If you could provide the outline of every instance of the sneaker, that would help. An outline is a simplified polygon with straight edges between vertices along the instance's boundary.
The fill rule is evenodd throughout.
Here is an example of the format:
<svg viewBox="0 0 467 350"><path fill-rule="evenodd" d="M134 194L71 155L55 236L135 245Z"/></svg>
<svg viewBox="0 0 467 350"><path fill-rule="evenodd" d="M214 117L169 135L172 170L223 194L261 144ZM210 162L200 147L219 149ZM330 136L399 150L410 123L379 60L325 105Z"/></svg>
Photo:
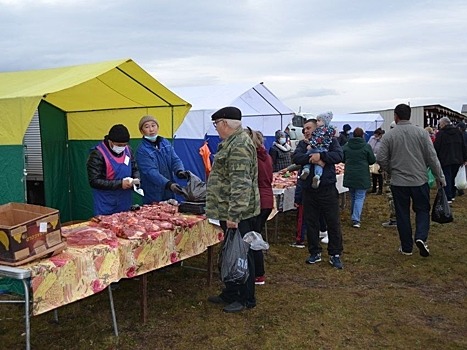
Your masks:
<svg viewBox="0 0 467 350"><path fill-rule="evenodd" d="M320 231L319 233L319 237L322 238L326 237L328 234L328 232L326 231Z"/></svg>
<svg viewBox="0 0 467 350"><path fill-rule="evenodd" d="M430 254L427 244L422 240L421 239L417 239L415 243L419 249L420 255L423 257L428 257Z"/></svg>
<svg viewBox="0 0 467 350"><path fill-rule="evenodd" d="M397 222L392 220L389 220L389 221L382 223L382 226L386 228L395 227L397 227Z"/></svg>
<svg viewBox="0 0 467 350"><path fill-rule="evenodd" d="M450 202L448 199L447 203L450 204L452 204L452 199Z"/></svg>
<svg viewBox="0 0 467 350"><path fill-rule="evenodd" d="M306 180L310 173L310 170L308 169L304 169L301 174L300 177L301 180Z"/></svg>
<svg viewBox="0 0 467 350"><path fill-rule="evenodd" d="M334 256L330 256L329 262L334 268L339 269L343 269L343 265L342 263L339 255L332 255Z"/></svg>
<svg viewBox="0 0 467 350"><path fill-rule="evenodd" d="M258 285L264 285L265 283L265 276L258 276L260 277L256 277L255 280L255 284Z"/></svg>
<svg viewBox="0 0 467 350"><path fill-rule="evenodd" d="M292 247L301 248L305 248L305 246L304 242L293 242L293 243L289 245Z"/></svg>
<svg viewBox="0 0 467 350"><path fill-rule="evenodd" d="M312 180L312 188L317 189L319 187L320 181L320 177L317 175L315 175Z"/></svg>
<svg viewBox="0 0 467 350"><path fill-rule="evenodd" d="M399 247L398 252L402 254L403 255L410 256L414 253L410 252L404 252L402 249L402 247Z"/></svg>
<svg viewBox="0 0 467 350"><path fill-rule="evenodd" d="M355 221L354 223L353 221L352 227L356 228L360 228L361 227L360 223Z"/></svg>
<svg viewBox="0 0 467 350"><path fill-rule="evenodd" d="M329 242L329 238L327 234L326 236L321 239L321 242L325 244L328 244Z"/></svg>
<svg viewBox="0 0 467 350"><path fill-rule="evenodd" d="M316 253L312 255L310 255L310 256L306 261L307 264L313 264L321 261L321 253Z"/></svg>

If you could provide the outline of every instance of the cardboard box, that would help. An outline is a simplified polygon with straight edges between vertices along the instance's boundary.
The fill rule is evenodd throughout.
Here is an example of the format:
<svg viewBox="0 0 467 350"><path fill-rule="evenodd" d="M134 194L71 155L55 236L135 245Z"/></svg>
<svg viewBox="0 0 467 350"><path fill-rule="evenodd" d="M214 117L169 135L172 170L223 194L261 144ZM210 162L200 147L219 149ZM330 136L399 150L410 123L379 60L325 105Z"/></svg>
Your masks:
<svg viewBox="0 0 467 350"><path fill-rule="evenodd" d="M42 256L44 252L62 243L61 228L58 210L41 206L22 203L9 203L4 205L0 205L0 260L7 262L16 262L38 255L38 257Z"/></svg>

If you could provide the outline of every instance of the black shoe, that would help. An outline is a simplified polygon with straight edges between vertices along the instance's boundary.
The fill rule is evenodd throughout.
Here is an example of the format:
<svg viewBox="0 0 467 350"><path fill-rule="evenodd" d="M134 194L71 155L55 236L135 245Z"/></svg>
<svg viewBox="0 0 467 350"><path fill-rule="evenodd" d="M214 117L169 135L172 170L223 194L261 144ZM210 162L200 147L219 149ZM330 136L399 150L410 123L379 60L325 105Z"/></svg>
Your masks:
<svg viewBox="0 0 467 350"><path fill-rule="evenodd" d="M237 301L234 302L228 305L223 308L223 311L227 313L237 313L243 311L245 308L245 306L239 302Z"/></svg>
<svg viewBox="0 0 467 350"><path fill-rule="evenodd" d="M210 303L217 304L228 304L228 302L227 302L219 296L217 295L213 296L209 296L207 299Z"/></svg>
<svg viewBox="0 0 467 350"><path fill-rule="evenodd" d="M430 254L428 247L425 242L424 243L421 239L417 239L415 243L416 243L417 247L419 248L420 254L423 257L428 257Z"/></svg>

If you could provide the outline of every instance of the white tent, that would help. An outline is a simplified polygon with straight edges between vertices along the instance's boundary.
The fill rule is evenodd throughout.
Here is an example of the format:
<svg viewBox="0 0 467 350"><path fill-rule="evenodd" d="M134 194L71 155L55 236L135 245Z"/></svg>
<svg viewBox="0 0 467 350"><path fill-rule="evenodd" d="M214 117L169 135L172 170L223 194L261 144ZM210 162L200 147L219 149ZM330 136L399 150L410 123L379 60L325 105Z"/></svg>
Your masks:
<svg viewBox="0 0 467 350"><path fill-rule="evenodd" d="M200 139L204 138L206 134L213 135L217 134L212 126L211 115L217 110L226 106L234 106L238 108L242 111L242 124L256 130L260 130L264 135L268 136L273 135L276 130L285 128L285 127L293 116L294 112L280 101L262 82L253 87L239 84L223 86L202 86L178 88L171 88L179 96L186 99L193 106L176 132L174 136L178 139Z"/></svg>
<svg viewBox="0 0 467 350"><path fill-rule="evenodd" d="M234 106L242 110L242 123L244 127L248 126L254 130L259 130L269 139L266 143L267 149L272 142L273 136L276 130L283 130L295 113L281 102L264 84L260 83L252 87L238 84L231 85L203 86L176 88L170 89L193 106L174 135L174 146L177 153L183 162L186 168L202 178L204 177L204 165L198 151L207 139L212 154L216 151L219 140L218 135L212 124L211 115L220 108L227 106Z"/></svg>
<svg viewBox="0 0 467 350"><path fill-rule="evenodd" d="M331 124L335 126L339 132L341 131L344 124L349 124L353 130L358 127L362 128L366 132L372 132L379 127L381 127L384 122L384 118L379 114L375 113L376 114L340 114L334 115Z"/></svg>

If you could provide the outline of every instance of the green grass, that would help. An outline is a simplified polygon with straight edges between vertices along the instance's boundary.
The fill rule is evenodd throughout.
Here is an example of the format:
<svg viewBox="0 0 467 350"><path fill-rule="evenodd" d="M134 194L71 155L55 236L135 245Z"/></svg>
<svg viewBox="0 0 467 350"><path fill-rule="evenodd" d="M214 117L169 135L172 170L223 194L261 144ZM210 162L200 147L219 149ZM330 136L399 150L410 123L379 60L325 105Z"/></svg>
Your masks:
<svg viewBox="0 0 467 350"><path fill-rule="evenodd" d="M416 248L413 256L403 256L397 253L399 242L396 228L382 228L381 223L388 218L385 196L368 195L365 205L361 229L350 228L348 206L341 214L344 239L344 270L338 271L329 266L325 252L322 263L306 266L307 250L288 247L294 238L295 212L280 213L278 241L272 243L266 258L266 285L257 287L258 307L238 314L224 314L220 307L206 302L207 295L219 293L222 284L216 280L208 287L204 272L176 266L149 273L149 321L144 326L140 320L139 280L123 280L114 292L114 298L120 334L118 339L113 336L107 291L59 309L59 324L54 324L52 312L32 318L32 349L308 349L467 349L467 195L456 199L453 206L455 222L443 225L432 223L428 244L432 255L427 258L420 257ZM5 349L24 349L24 329L21 306L1 304L0 309L0 348ZM203 267L207 261L206 253L186 261L185 265Z"/></svg>

